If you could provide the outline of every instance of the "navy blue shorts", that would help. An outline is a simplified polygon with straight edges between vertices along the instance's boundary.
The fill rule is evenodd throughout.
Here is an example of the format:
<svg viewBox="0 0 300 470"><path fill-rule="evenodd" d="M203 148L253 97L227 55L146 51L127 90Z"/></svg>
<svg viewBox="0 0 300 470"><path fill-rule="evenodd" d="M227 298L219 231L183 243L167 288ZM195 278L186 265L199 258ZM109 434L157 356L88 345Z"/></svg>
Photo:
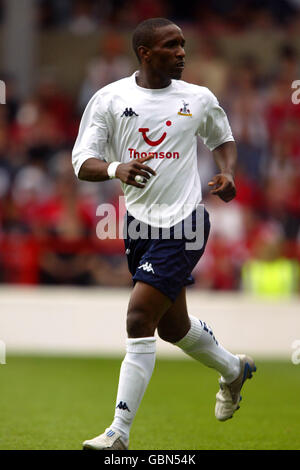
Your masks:
<svg viewBox="0 0 300 470"><path fill-rule="evenodd" d="M194 279L190 274L203 254L208 239L210 228L209 214L204 207L198 206L190 216L175 226L169 228L169 240L163 233L164 229L159 229L155 239L151 238L151 227L142 223L144 234L146 226L147 235L143 238L129 237L128 230L129 225L133 220L135 224L140 224L134 217L127 212L124 221L124 229L127 229L127 235L124 235L124 240L129 270L132 275L134 284L139 281L149 284L157 289L169 298L173 303L183 287L194 283ZM195 233L197 229L202 230L202 239L200 244L195 245L196 249L187 249L187 243L194 243L195 237L192 239L189 230ZM181 226L183 235L178 239L176 232L180 224ZM185 223L188 229L183 228ZM188 233L187 238L184 234Z"/></svg>

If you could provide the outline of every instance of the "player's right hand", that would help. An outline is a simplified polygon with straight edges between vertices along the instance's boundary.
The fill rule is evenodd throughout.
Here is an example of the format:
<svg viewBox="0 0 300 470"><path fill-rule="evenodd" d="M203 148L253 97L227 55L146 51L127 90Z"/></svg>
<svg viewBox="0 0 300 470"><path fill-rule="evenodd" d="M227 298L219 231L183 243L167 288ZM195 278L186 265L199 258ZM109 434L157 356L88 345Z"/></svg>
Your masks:
<svg viewBox="0 0 300 470"><path fill-rule="evenodd" d="M150 154L145 157L133 160L127 163L122 163L117 167L115 176L123 182L123 183L134 186L138 188L144 188L146 183L148 179L150 179L151 175L155 176L156 172L149 166L143 163L155 157L151 152ZM144 178L144 183L136 183L135 178L138 174Z"/></svg>

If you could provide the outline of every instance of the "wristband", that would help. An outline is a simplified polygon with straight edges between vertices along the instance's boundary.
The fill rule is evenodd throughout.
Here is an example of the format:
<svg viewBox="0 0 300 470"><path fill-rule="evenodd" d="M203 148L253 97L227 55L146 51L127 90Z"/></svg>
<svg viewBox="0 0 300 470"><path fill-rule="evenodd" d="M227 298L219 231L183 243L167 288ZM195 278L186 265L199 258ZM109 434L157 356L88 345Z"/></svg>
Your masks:
<svg viewBox="0 0 300 470"><path fill-rule="evenodd" d="M107 168L107 173L110 179L112 179L116 177L116 175L115 177L117 167L122 163L120 162L111 162Z"/></svg>

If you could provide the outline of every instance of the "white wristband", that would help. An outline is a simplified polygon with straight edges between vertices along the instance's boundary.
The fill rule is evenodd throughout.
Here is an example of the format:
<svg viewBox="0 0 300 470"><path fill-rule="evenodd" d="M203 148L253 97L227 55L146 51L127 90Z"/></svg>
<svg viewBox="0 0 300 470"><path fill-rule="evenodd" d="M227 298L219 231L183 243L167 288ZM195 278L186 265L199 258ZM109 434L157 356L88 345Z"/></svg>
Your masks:
<svg viewBox="0 0 300 470"><path fill-rule="evenodd" d="M115 177L117 167L122 163L120 162L111 162L107 168L107 173L110 179L112 179L116 177L116 175Z"/></svg>

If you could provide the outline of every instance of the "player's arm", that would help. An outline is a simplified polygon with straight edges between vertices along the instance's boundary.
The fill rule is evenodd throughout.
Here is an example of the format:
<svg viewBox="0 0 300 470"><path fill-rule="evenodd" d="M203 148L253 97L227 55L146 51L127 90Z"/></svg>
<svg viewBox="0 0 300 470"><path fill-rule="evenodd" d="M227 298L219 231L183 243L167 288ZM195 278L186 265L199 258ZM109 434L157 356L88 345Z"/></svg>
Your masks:
<svg viewBox="0 0 300 470"><path fill-rule="evenodd" d="M228 202L232 200L236 195L236 190L234 180L234 175L237 159L237 152L236 145L234 141L229 141L231 142L226 142L214 149L212 153L215 161L220 171L220 173L214 176L208 185L212 187L211 193L219 196L223 201Z"/></svg>
<svg viewBox="0 0 300 470"><path fill-rule="evenodd" d="M211 193L220 197L223 201L228 202L234 198L236 194L236 190L234 182L234 174L237 158L237 153L236 146L226 114L214 94L207 89L206 94L207 101L206 104L206 111L198 129L198 133L203 140L204 143L213 154L214 159L220 171L208 184L212 188Z"/></svg>
<svg viewBox="0 0 300 470"><path fill-rule="evenodd" d="M108 180L109 178L107 171L109 164L106 162L97 158L90 158L84 161L79 170L78 177L81 180L90 181L94 181L96 182Z"/></svg>
<svg viewBox="0 0 300 470"><path fill-rule="evenodd" d="M99 182L107 180L111 178L118 178L124 183L140 188L144 188L147 181L151 176L156 174L154 170L143 163L154 157L150 155L138 160L133 160L127 163L121 163L116 167L116 163L112 163L111 171L108 172L109 163L105 161L106 159L105 151L109 141L109 137L114 131L111 124L108 123L106 107L100 94L96 93L87 106L83 114L81 121L77 138L72 153L72 162L75 173L80 180ZM134 178L138 175L143 178L143 183L137 183Z"/></svg>
<svg viewBox="0 0 300 470"><path fill-rule="evenodd" d="M137 161L133 161L126 163L121 163L116 167L115 177L119 179L124 183L140 188L144 188L146 181L150 178L150 174L156 175L155 171L149 166L143 163L153 158L152 154L148 155L148 156L141 158ZM106 162L97 158L90 158L85 160L81 166L78 175L79 179L87 181L104 181L109 179L108 170L109 163ZM137 175L144 177L144 184L138 183L134 180Z"/></svg>

